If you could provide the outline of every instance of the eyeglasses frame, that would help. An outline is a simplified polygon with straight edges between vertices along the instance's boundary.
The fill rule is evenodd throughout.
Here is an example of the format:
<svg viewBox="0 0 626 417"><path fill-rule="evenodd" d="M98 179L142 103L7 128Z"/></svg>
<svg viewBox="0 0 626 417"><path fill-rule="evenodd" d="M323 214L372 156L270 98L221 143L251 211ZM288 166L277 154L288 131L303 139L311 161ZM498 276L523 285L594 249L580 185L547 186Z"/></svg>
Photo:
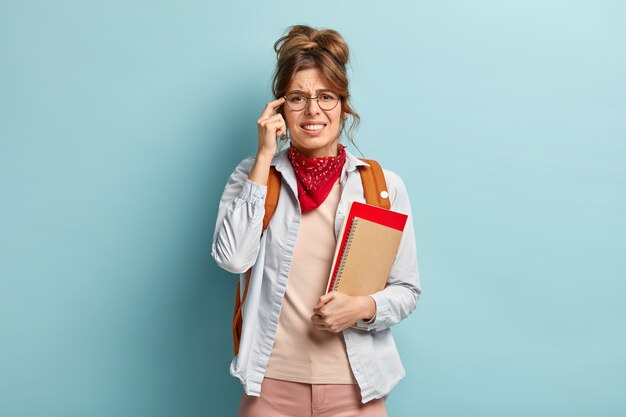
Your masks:
<svg viewBox="0 0 626 417"><path fill-rule="evenodd" d="M336 93L331 90L326 90L319 93L317 97L307 97L303 94L304 97L306 101L305 104L303 108L299 110L294 110L289 104L289 100L288 102L287 96L293 92L293 91L286 93L283 97L285 98L285 102L289 108L293 111L301 111L307 108L309 104L309 101L315 99L315 100L320 108L321 109L325 111L330 111L334 109L341 100L342 96ZM337 101L333 107L329 109L326 109L321 106L319 100L319 96L326 92L329 92L334 94L337 95Z"/></svg>

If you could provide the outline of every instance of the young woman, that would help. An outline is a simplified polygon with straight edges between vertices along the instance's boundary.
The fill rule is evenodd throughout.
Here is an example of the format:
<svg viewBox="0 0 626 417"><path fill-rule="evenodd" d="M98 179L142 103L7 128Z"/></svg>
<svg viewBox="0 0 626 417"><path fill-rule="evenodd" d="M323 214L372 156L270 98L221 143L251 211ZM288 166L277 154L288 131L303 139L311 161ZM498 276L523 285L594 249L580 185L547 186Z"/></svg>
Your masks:
<svg viewBox="0 0 626 417"><path fill-rule="evenodd" d="M348 117L353 121L348 136L351 141L359 116L351 106L346 70L350 51L343 38L334 30L318 30L297 24L273 45L278 59L273 84L275 100L268 102L258 121L258 151L255 157L248 157L237 166L227 182L219 207L212 247L212 256L221 268L240 275L240 284L245 285L245 271L253 267L243 311L243 326L239 350L229 369L244 385L239 416L386 416L385 399L405 373L389 328L412 313L421 293L411 210L406 189L400 177L390 170L384 169L392 210L410 215L385 289L368 296L353 297L336 291L324 294L340 228L351 200L365 202L358 166L367 164L353 156L340 142ZM276 210L266 231L261 233L270 165L281 174L282 185ZM291 142L289 148L279 150L276 139L282 136ZM367 330L351 329L355 322Z"/></svg>

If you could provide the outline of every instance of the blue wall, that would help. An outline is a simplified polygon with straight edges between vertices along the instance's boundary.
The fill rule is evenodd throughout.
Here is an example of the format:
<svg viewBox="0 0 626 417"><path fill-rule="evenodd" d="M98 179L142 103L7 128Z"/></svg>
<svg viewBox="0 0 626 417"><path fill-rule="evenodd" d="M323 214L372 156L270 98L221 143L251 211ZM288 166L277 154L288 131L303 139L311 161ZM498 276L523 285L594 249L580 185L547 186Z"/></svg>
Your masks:
<svg viewBox="0 0 626 417"><path fill-rule="evenodd" d="M354 55L350 73L355 106L363 120L357 139L361 151L402 175L411 193L424 294L414 315L393 329L408 374L389 397L390 416L460 417L623 416L626 411L626 338L624 330L626 279L626 34L624 1L475 1L399 2L325 1L311 2L107 1L0 1L0 10L0 416L91 416L235 416L241 387L227 372L231 354L230 326L235 278L213 264L210 247L218 201L230 172L241 159L256 152L256 120L269 96L269 83L275 58L271 45L288 25L299 23L335 28L346 37Z"/></svg>

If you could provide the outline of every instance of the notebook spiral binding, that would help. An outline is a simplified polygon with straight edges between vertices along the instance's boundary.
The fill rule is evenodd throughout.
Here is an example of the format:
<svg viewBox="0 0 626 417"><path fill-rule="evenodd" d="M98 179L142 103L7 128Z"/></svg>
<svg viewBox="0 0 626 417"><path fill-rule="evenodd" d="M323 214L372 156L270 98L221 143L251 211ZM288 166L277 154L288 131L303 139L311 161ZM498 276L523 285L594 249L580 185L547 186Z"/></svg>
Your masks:
<svg viewBox="0 0 626 417"><path fill-rule="evenodd" d="M342 254L340 263L338 269L336 279L334 284L333 289L334 290L339 286L349 251L359 218L355 216L352 220L348 237L346 241L345 246L342 250Z"/></svg>

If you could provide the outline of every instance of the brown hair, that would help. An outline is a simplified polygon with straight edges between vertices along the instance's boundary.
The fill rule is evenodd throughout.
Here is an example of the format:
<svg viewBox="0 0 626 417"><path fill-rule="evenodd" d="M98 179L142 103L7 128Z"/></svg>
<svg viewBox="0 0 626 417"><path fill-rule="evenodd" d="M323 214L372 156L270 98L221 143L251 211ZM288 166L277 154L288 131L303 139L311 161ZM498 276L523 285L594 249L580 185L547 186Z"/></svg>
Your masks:
<svg viewBox="0 0 626 417"><path fill-rule="evenodd" d="M347 133L348 139L356 146L354 142L354 133L360 121L360 117L350 104L349 84L346 69L349 58L349 48L342 36L337 31L330 29L317 29L303 25L295 25L290 27L288 33L284 35L275 42L274 49L277 55L277 61L275 73L272 82L272 92L276 98L281 97L287 93L287 89L292 78L297 71L314 68L319 69L332 89L339 94L341 102L341 125L340 136L343 132L347 118L351 117L351 123Z"/></svg>

